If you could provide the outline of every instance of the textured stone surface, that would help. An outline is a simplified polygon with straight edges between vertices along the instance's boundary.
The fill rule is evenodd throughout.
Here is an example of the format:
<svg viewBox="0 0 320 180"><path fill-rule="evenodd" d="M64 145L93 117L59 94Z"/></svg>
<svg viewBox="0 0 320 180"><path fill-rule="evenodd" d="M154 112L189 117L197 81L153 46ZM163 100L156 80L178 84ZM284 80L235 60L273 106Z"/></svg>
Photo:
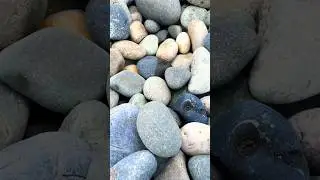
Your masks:
<svg viewBox="0 0 320 180"><path fill-rule="evenodd" d="M165 71L169 66L170 68L170 63L167 62L157 58L158 57L152 56L147 56L138 61L137 66L139 74L146 79L147 79L152 76L157 76L161 77L164 75Z"/></svg>
<svg viewBox="0 0 320 180"><path fill-rule="evenodd" d="M206 26L203 21L196 19L190 22L188 26L188 33L191 41L193 53L197 48L202 47L202 44L203 40L208 33L208 30Z"/></svg>
<svg viewBox="0 0 320 180"><path fill-rule="evenodd" d="M207 11L206 9L195 6L187 6L183 11L181 15L180 21L182 25L184 28L188 28L189 23L193 20L198 19L196 20L200 20L204 22L207 16Z"/></svg>
<svg viewBox="0 0 320 180"><path fill-rule="evenodd" d="M119 50L124 58L131 60L138 60L145 56L147 52L146 51L145 49L138 44L134 42L127 40L121 40L123 41L118 41L113 44L112 47L113 48L115 48Z"/></svg>
<svg viewBox="0 0 320 180"><path fill-rule="evenodd" d="M130 24L129 19L126 13L122 7L120 5L116 4L111 4L110 7L110 39L113 40L123 40L128 38L130 33L129 26Z"/></svg>
<svg viewBox="0 0 320 180"><path fill-rule="evenodd" d="M197 155L199 156L194 156L188 160L188 168L190 172L191 176L193 180L208 180L212 179L210 177L210 156L208 155Z"/></svg>
<svg viewBox="0 0 320 180"><path fill-rule="evenodd" d="M166 105L170 102L171 98L171 92L166 83L162 78L155 76L154 76L147 79L144 84L143 91L144 96L149 100L153 101L157 101L162 103Z"/></svg>
<svg viewBox="0 0 320 180"><path fill-rule="evenodd" d="M179 67L170 67L166 69L165 74L165 78L166 82L171 89L179 89L183 87L189 80L191 76L191 74L189 70L185 68Z"/></svg>
<svg viewBox="0 0 320 180"><path fill-rule="evenodd" d="M146 36L140 43L139 45L144 48L145 48L146 51L148 56L153 55L155 55L158 49L158 47L159 41L157 36L152 34L147 36Z"/></svg>
<svg viewBox="0 0 320 180"><path fill-rule="evenodd" d="M149 19L147 19L144 23L144 25L146 29L149 33L156 33L160 30L160 26L156 21Z"/></svg>

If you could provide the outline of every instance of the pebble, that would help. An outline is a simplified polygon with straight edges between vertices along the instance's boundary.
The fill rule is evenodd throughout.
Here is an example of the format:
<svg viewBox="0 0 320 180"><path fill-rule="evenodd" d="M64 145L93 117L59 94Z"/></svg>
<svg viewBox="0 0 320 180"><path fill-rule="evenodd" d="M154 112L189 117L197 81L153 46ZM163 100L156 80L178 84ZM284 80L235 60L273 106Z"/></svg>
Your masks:
<svg viewBox="0 0 320 180"><path fill-rule="evenodd" d="M188 168L191 176L193 180L210 180L210 169L211 165L210 160L210 155L198 155L190 158L188 162Z"/></svg>
<svg viewBox="0 0 320 180"><path fill-rule="evenodd" d="M155 21L162 25L171 25L175 23L179 20L181 12L181 6L179 0L172 0L168 1L156 0L151 1L149 0L136 0L135 3L140 12L145 18L154 20Z"/></svg>
<svg viewBox="0 0 320 180"><path fill-rule="evenodd" d="M49 15L42 23L42 27L44 28L49 27L58 27L63 28L72 32L83 36L89 39L91 39L91 38L88 31L84 12L81 10L66 10L53 14Z"/></svg>
<svg viewBox="0 0 320 180"><path fill-rule="evenodd" d="M129 20L129 24L131 24L133 21L132 20L130 11L126 3L127 2L125 2L122 0L111 0L110 3L111 4L115 4L120 5L123 10L125 11L126 15L127 16Z"/></svg>
<svg viewBox="0 0 320 180"><path fill-rule="evenodd" d="M92 150L102 156L104 160L108 160L107 156L109 156L105 153L107 150L107 144L105 135L107 134L107 128L109 109L106 105L98 101L94 100L95 101L91 101L83 102L73 108L65 118L62 123L59 129L60 132L68 132L75 135L80 138L86 141L90 146Z"/></svg>
<svg viewBox="0 0 320 180"><path fill-rule="evenodd" d="M146 54L146 50L138 44L134 42L127 40L116 41L112 46L112 48L115 48L119 50L124 58L126 59L133 60L138 60L145 56Z"/></svg>
<svg viewBox="0 0 320 180"><path fill-rule="evenodd" d="M146 104L144 106L140 111L138 115L137 122L137 129L140 137L145 146L154 154L160 157L173 157L179 153L182 141L181 139L180 130L174 118L168 109L165 105L157 101L153 101Z"/></svg>
<svg viewBox="0 0 320 180"><path fill-rule="evenodd" d="M206 9L195 6L189 6L185 8L181 15L181 16L180 20L182 25L184 28L188 28L189 23L193 20L200 20L204 22L207 17L207 11Z"/></svg>
<svg viewBox="0 0 320 180"><path fill-rule="evenodd" d="M108 96L110 96L110 100L109 104L110 108L112 108L118 105L119 99L119 94L111 89L108 91L110 91L110 95Z"/></svg>
<svg viewBox="0 0 320 180"><path fill-rule="evenodd" d="M175 156L170 159L167 163L165 167L157 177L155 177L155 180L190 180L190 178L187 171L186 158L182 151L178 151L180 152Z"/></svg>
<svg viewBox="0 0 320 180"><path fill-rule="evenodd" d="M129 29L130 24L129 19L124 10L120 5L116 4L111 4L110 7L110 39L113 40L123 40L128 38L130 33L130 27Z"/></svg>
<svg viewBox="0 0 320 180"><path fill-rule="evenodd" d="M193 61L191 65L191 78L189 82L188 87L189 92L193 93L194 94L203 94L209 92L210 92L210 52L203 47L199 47L193 54Z"/></svg>
<svg viewBox="0 0 320 180"><path fill-rule="evenodd" d="M191 65L193 60L193 55L192 53L189 53L185 54L181 54L177 55L173 62L171 63L172 67L180 67L185 68L189 70L190 70Z"/></svg>
<svg viewBox="0 0 320 180"><path fill-rule="evenodd" d="M203 45L209 52L210 50L210 33L208 33L205 37L203 41Z"/></svg>
<svg viewBox="0 0 320 180"><path fill-rule="evenodd" d="M47 9L47 0L20 0L18 1L3 1L0 6L0 23L1 21L0 27L1 31L0 32L0 50L1 50L15 42L23 38L33 31L38 26L45 16Z"/></svg>
<svg viewBox="0 0 320 180"><path fill-rule="evenodd" d="M115 75L110 78L110 88L111 88L115 91L126 97L130 97L137 93L143 92L142 91L145 81L145 79L138 74L132 72L127 70L125 70Z"/></svg>
<svg viewBox="0 0 320 180"><path fill-rule="evenodd" d="M298 136L302 143L304 154L308 161L309 168L310 168L312 173L315 174L319 174L320 172L320 155L319 157L320 152L319 141L320 137L319 122L320 112L320 108L312 108L314 109L309 109L298 113L291 117L289 120L293 126L296 131Z"/></svg>
<svg viewBox="0 0 320 180"><path fill-rule="evenodd" d="M130 34L131 38L134 42L139 43L148 35L148 33L145 28L143 24L139 21L133 21L130 26Z"/></svg>
<svg viewBox="0 0 320 180"><path fill-rule="evenodd" d="M129 176L131 180L148 180L152 178L152 176L155 172L157 167L157 163L156 159L152 153L146 150L142 150L131 154L120 161L116 164L110 169L111 175L110 179L113 180L127 180Z"/></svg>
<svg viewBox="0 0 320 180"><path fill-rule="evenodd" d="M129 12L131 13L138 12L138 10L136 6L135 5L131 5L129 8Z"/></svg>
<svg viewBox="0 0 320 180"><path fill-rule="evenodd" d="M177 55L178 51L178 46L174 39L169 38L167 39L161 43L157 51L156 56L161 59L169 62L173 60Z"/></svg>
<svg viewBox="0 0 320 180"><path fill-rule="evenodd" d="M164 30L161 30L156 33L157 38L158 36L159 43L161 43L165 40L166 40L168 36L168 32L165 28Z"/></svg>
<svg viewBox="0 0 320 180"><path fill-rule="evenodd" d="M183 90L182 90L175 92L169 105L169 107L173 109L175 111L182 117L183 123L196 122L205 123L203 124L208 124L208 117L207 117L205 108L200 99L196 96L192 94L188 93Z"/></svg>
<svg viewBox="0 0 320 180"><path fill-rule="evenodd" d="M210 96L205 96L200 99L205 107L206 110L209 115L210 113Z"/></svg>
<svg viewBox="0 0 320 180"><path fill-rule="evenodd" d="M183 86L187 84L187 83L191 77L191 74L189 70L184 68L178 67L170 67L166 69L165 74L165 79L167 83L170 88L175 90L178 89L182 88Z"/></svg>
<svg viewBox="0 0 320 180"><path fill-rule="evenodd" d="M202 123L194 122L192 122L185 125L181 128L182 142L181 150L188 155L192 156L199 155L210 155L210 126Z"/></svg>
<svg viewBox="0 0 320 180"><path fill-rule="evenodd" d="M210 19L211 15L210 11L211 10L207 11L207 14L205 19L204 20L204 24L205 22L206 26L210 27Z"/></svg>
<svg viewBox="0 0 320 180"><path fill-rule="evenodd" d="M85 38L59 28L51 27L36 32L1 51L0 56L0 80L16 91L42 106L54 112L67 113L76 105L80 102L97 99L104 97L106 92L105 89L107 80L106 67L108 68L109 55L102 49Z"/></svg>
<svg viewBox="0 0 320 180"><path fill-rule="evenodd" d="M143 87L143 93L146 98L152 101L158 101L166 105L170 102L171 98L171 93L166 83L162 78L155 76L148 78L145 82L144 86Z"/></svg>
<svg viewBox="0 0 320 180"><path fill-rule="evenodd" d="M211 137L211 153L221 160L225 167L231 170L230 175L240 179L255 180L257 176L267 179L277 179L279 176L282 179L308 179L309 175L308 165L302 153L301 144L296 134L289 121L280 114L269 107L256 101L244 101L235 103L226 111L219 113L212 124ZM267 153L265 152L281 152L281 154ZM295 159L295 161L286 161L289 160ZM250 145L248 148L248 142Z"/></svg>
<svg viewBox="0 0 320 180"><path fill-rule="evenodd" d="M139 111L138 107L129 103L125 103L115 107L110 110L110 167L114 166L118 162L122 159L134 152L145 149L145 147L142 142L138 134L136 124Z"/></svg>
<svg viewBox="0 0 320 180"><path fill-rule="evenodd" d="M106 1L98 0L90 0L85 10L85 14L87 22L87 25L90 35L94 41L95 42L101 47L104 49L108 49L110 48L108 43L107 43L106 39L109 39L109 33L110 29L107 28L110 26L107 26L109 21L110 16L109 5Z"/></svg>
<svg viewBox="0 0 320 180"><path fill-rule="evenodd" d="M121 53L118 49L114 48L111 48L110 51L110 77L114 75L124 68L125 62L125 61Z"/></svg>
<svg viewBox="0 0 320 180"><path fill-rule="evenodd" d="M0 83L0 100L1 98L0 105L0 122L1 126L0 131L1 136L0 141L0 150L16 142L21 140L24 136L27 127L29 115L29 107L26 100L21 96L4 85L5 84Z"/></svg>
<svg viewBox="0 0 320 180"><path fill-rule="evenodd" d="M140 43L139 45L145 49L146 50L146 54L150 56L156 55L157 49L158 51L158 46L159 42L158 37L155 35L151 35L153 34L146 36Z"/></svg>
<svg viewBox="0 0 320 180"><path fill-rule="evenodd" d="M179 25L170 25L168 28L168 32L171 37L175 39L176 39L178 35L182 32L182 27Z"/></svg>
<svg viewBox="0 0 320 180"><path fill-rule="evenodd" d="M173 110L170 108L168 108L172 115L175 119L178 126L181 127L182 123L180 118L178 114Z"/></svg>
<svg viewBox="0 0 320 180"><path fill-rule="evenodd" d="M208 8L206 9L210 8L210 0L187 0L189 3L199 7Z"/></svg>
<svg viewBox="0 0 320 180"><path fill-rule="evenodd" d="M153 34L158 32L160 30L160 26L156 21L149 19L147 19L144 23L144 25L146 29L148 32Z"/></svg>
<svg viewBox="0 0 320 180"><path fill-rule="evenodd" d="M143 20L142 16L139 12L135 12L131 14L132 21L137 21L142 22Z"/></svg>
<svg viewBox="0 0 320 180"><path fill-rule="evenodd" d="M163 77L164 74L166 69L169 67L170 67L170 63L161 60L154 56L147 56L138 61L137 66L138 71L140 75L146 79L150 78L148 77L156 76Z"/></svg>
<svg viewBox="0 0 320 180"><path fill-rule="evenodd" d="M129 103L130 103L140 108L142 108L147 102L147 100L146 100L144 95L140 93L138 93L134 95L130 98Z"/></svg>
<svg viewBox="0 0 320 180"><path fill-rule="evenodd" d="M189 52L191 47L191 43L190 38L188 34L189 33L183 32L182 32L177 36L176 41L176 42L178 46L179 51L181 54L185 54Z"/></svg>
<svg viewBox="0 0 320 180"><path fill-rule="evenodd" d="M192 20L189 24L188 29L188 33L191 41L193 53L197 48L202 47L202 43L205 37L208 33L207 27L205 25L203 21L197 20Z"/></svg>
<svg viewBox="0 0 320 180"><path fill-rule="evenodd" d="M138 70L136 65L132 64L131 65L127 65L124 69L125 70L127 70L134 73L138 74Z"/></svg>

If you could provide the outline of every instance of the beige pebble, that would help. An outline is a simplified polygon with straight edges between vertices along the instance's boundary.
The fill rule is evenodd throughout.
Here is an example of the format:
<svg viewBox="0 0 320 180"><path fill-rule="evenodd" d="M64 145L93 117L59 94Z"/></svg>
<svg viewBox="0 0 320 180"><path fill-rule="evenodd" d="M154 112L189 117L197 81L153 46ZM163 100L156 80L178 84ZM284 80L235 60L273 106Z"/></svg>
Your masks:
<svg viewBox="0 0 320 180"><path fill-rule="evenodd" d="M132 14L131 12L131 17L132 21L137 21L142 22L142 18L143 20L141 13L137 12L133 12Z"/></svg>
<svg viewBox="0 0 320 180"><path fill-rule="evenodd" d="M181 128L182 141L182 145L181 148L183 152L187 154L192 156L197 155L206 155L210 154L210 126L205 124L196 122L192 122L185 125Z"/></svg>
<svg viewBox="0 0 320 180"><path fill-rule="evenodd" d="M156 56L161 59L167 61L171 62L169 61L175 60L173 59L177 56L178 50L178 46L174 39L170 38L169 38L160 44L160 45L157 51Z"/></svg>
<svg viewBox="0 0 320 180"><path fill-rule="evenodd" d="M202 46L202 43L205 37L208 33L208 30L204 22L200 20L193 20L189 23L188 28L188 33L190 37L191 41L192 47L193 52L198 48Z"/></svg>
<svg viewBox="0 0 320 180"><path fill-rule="evenodd" d="M139 21L133 21L130 26L130 35L132 40L137 43L140 43L148 34L143 24Z"/></svg>
<svg viewBox="0 0 320 180"><path fill-rule="evenodd" d="M171 93L165 81L161 78L156 76L152 76L145 81L143 88L143 93L147 100L156 101L161 102L166 105L170 102L171 98Z"/></svg>
<svg viewBox="0 0 320 180"><path fill-rule="evenodd" d="M136 65L132 64L131 65L127 65L124 69L125 70L131 71L132 72L138 74L138 70Z"/></svg>
<svg viewBox="0 0 320 180"><path fill-rule="evenodd" d="M180 32L176 39L176 42L178 46L179 52L182 54L188 53L190 50L190 48L191 44L189 35L185 32L181 32L181 34Z"/></svg>
<svg viewBox="0 0 320 180"><path fill-rule="evenodd" d="M119 71L123 69L125 62L125 61L121 53L118 49L114 48L111 48L110 51L110 77L114 75L119 72Z"/></svg>
<svg viewBox="0 0 320 180"><path fill-rule="evenodd" d="M189 53L185 54L181 54L177 55L173 62L171 63L172 67L182 67L187 69L190 70L190 67L192 63L193 59L193 55L192 53Z"/></svg>
<svg viewBox="0 0 320 180"><path fill-rule="evenodd" d="M147 55L153 56L154 55L155 55L158 49L158 47L159 41L157 36L152 34L147 36L140 42L140 44L139 45L146 49L147 53Z"/></svg>
<svg viewBox="0 0 320 180"><path fill-rule="evenodd" d="M202 103L203 103L208 114L210 114L210 96L206 96L202 98L201 99Z"/></svg>
<svg viewBox="0 0 320 180"><path fill-rule="evenodd" d="M116 41L112 46L112 48L115 48L119 50L124 58L126 59L133 60L138 60L145 56L146 54L146 50L138 44L134 42L127 40Z"/></svg>

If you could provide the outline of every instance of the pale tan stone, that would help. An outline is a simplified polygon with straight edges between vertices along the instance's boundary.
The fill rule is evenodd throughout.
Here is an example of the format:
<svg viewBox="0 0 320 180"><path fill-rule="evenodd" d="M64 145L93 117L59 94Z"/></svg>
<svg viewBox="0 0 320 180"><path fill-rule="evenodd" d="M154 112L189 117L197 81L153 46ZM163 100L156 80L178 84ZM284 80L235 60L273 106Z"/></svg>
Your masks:
<svg viewBox="0 0 320 180"><path fill-rule="evenodd" d="M132 40L137 43L140 43L148 34L143 24L139 21L133 21L130 26L130 35Z"/></svg>
<svg viewBox="0 0 320 180"><path fill-rule="evenodd" d="M185 54L180 54L176 56L176 57L171 64L173 68L174 67L182 67L190 70L190 67L192 63L193 59L193 55L192 53L189 53Z"/></svg>
<svg viewBox="0 0 320 180"><path fill-rule="evenodd" d="M189 35L185 32L182 32L177 36L176 41L176 42L178 46L179 51L181 54L185 54L189 52L190 50L191 44Z"/></svg>
<svg viewBox="0 0 320 180"><path fill-rule="evenodd" d="M125 62L125 61L121 53L118 49L114 48L111 48L110 51L110 77L114 75L119 72L119 71L123 69Z"/></svg>
<svg viewBox="0 0 320 180"><path fill-rule="evenodd" d="M208 34L208 30L204 22L200 20L193 20L189 23L188 28L188 33L191 41L192 47L193 52L198 48L203 46L202 43L205 37Z"/></svg>
<svg viewBox="0 0 320 180"><path fill-rule="evenodd" d="M146 50L138 44L132 41L126 40L116 41L112 46L112 48L115 48L119 50L124 58L126 59L133 60L139 60L146 55Z"/></svg>
<svg viewBox="0 0 320 180"><path fill-rule="evenodd" d="M157 51L156 56L161 59L167 61L171 62L169 61L175 60L173 59L177 56L178 50L178 46L174 39L170 38L168 39L167 39L163 42L160 45Z"/></svg>

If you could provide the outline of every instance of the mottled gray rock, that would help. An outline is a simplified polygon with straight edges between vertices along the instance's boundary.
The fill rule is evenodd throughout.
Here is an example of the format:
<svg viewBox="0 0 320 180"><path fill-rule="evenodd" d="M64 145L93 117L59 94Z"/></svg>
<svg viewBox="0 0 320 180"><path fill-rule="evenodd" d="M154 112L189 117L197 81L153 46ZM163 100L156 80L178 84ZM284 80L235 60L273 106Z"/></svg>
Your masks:
<svg viewBox="0 0 320 180"><path fill-rule="evenodd" d="M22 139L26 130L29 114L29 110L27 102L24 98L6 86L4 84L0 83L0 135L0 150L6 147L11 144L16 142Z"/></svg>
<svg viewBox="0 0 320 180"><path fill-rule="evenodd" d="M207 17L207 11L206 9L195 6L189 6L185 8L181 15L180 21L183 27L187 28L189 24L191 21L196 19L200 20L204 22Z"/></svg>
<svg viewBox="0 0 320 180"><path fill-rule="evenodd" d="M188 168L190 173L193 180L210 180L210 155L200 155L196 156L194 156L188 160Z"/></svg>
<svg viewBox="0 0 320 180"><path fill-rule="evenodd" d="M181 139L180 130L174 118L168 109L165 105L159 102L154 101L146 104L144 106L140 111L138 115L137 122L137 129L140 137L145 146L154 154L160 157L170 157L175 156L179 152L181 145L182 141Z"/></svg>
<svg viewBox="0 0 320 180"><path fill-rule="evenodd" d="M147 79L153 76L163 77L164 74L166 69L169 67L170 67L170 63L167 62L158 58L155 56L147 56L143 58L137 63L137 68L140 75L145 78Z"/></svg>
<svg viewBox="0 0 320 180"><path fill-rule="evenodd" d="M165 30L160 30L160 31L156 33L157 38L158 36L159 43L163 42L166 38L167 40L168 35L168 31L164 29Z"/></svg>
<svg viewBox="0 0 320 180"><path fill-rule="evenodd" d="M176 39L178 35L182 32L182 27L179 25L172 25L168 27L168 32L172 38Z"/></svg>
<svg viewBox="0 0 320 180"><path fill-rule="evenodd" d="M188 69L180 67L170 67L166 69L165 74L165 79L168 85L171 89L179 89L185 85L186 85L189 80L191 77L191 73Z"/></svg>
<svg viewBox="0 0 320 180"><path fill-rule="evenodd" d="M145 82L145 79L138 74L132 72L128 70L125 70L115 75L110 78L110 87L117 92L124 96L129 97L133 96L134 94L142 92L143 86Z"/></svg>
<svg viewBox="0 0 320 180"><path fill-rule="evenodd" d="M146 100L144 95L140 93L138 93L134 95L130 98L129 103L130 103L137 106L137 107L142 108L147 102L147 100Z"/></svg>
<svg viewBox="0 0 320 180"><path fill-rule="evenodd" d="M111 89L109 90L110 92L110 99L109 104L110 108L112 108L116 106L118 104L119 100L119 94Z"/></svg>
<svg viewBox="0 0 320 180"><path fill-rule="evenodd" d="M171 25L175 23L179 20L181 12L181 6L179 0L169 0L171 1L155 0L152 1L148 0L136 0L136 5L140 12L145 18L154 20L155 21L163 25Z"/></svg>
<svg viewBox="0 0 320 180"><path fill-rule="evenodd" d="M120 5L116 4L112 4L111 6L110 4L110 39L113 40L123 40L128 38L130 33L129 26L130 24L129 19L125 11Z"/></svg>
<svg viewBox="0 0 320 180"><path fill-rule="evenodd" d="M1 51L0 56L0 80L5 83L13 89L44 107L55 112L67 113L72 108L81 102L95 99L99 99L105 96L105 90L107 79L106 67L110 67L108 62L109 56L105 51L87 39L79 36L71 32L58 28L46 28L30 35L22 40Z"/></svg>
<svg viewBox="0 0 320 180"><path fill-rule="evenodd" d="M146 29L148 32L153 34L158 32L160 30L160 26L156 21L149 19L147 19L144 23L144 25Z"/></svg>

